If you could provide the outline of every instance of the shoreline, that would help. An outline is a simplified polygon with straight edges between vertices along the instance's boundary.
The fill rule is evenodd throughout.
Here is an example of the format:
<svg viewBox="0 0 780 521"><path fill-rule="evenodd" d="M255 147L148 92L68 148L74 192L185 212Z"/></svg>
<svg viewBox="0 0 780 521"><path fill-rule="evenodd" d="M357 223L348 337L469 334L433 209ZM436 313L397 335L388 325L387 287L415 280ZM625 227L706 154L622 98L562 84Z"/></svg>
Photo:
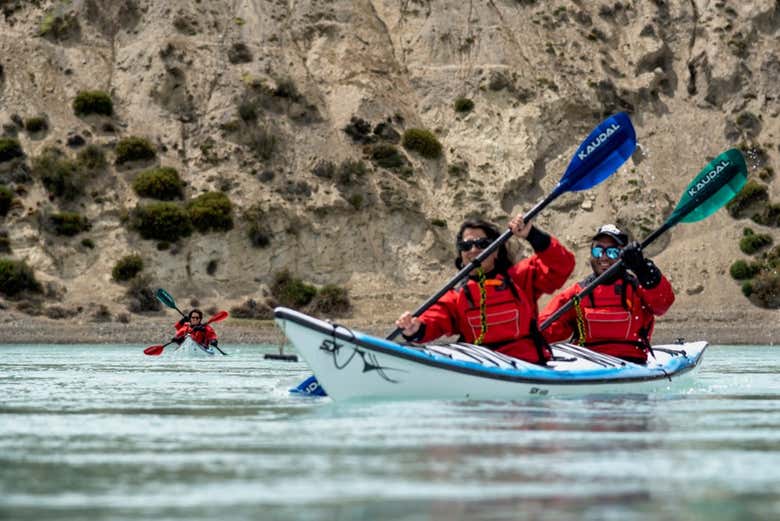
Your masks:
<svg viewBox="0 0 780 521"><path fill-rule="evenodd" d="M4 327L4 334L0 344L141 344L150 345L167 342L174 333L171 320L158 317L133 316L131 323L107 322L94 322L86 320L59 320L8 313L0 322ZM680 338L690 341L697 340L706 340L712 345L769 345L780 344L780 312L763 310L759 313L734 310L704 315L697 311L679 310L657 320L653 337L653 345L673 343ZM221 345L240 344L268 344L282 346L285 342L285 337L272 320L257 320L229 318L215 326ZM355 318L333 320L341 325L377 336L384 337L389 329L390 320L385 321L377 320L368 321Z"/></svg>

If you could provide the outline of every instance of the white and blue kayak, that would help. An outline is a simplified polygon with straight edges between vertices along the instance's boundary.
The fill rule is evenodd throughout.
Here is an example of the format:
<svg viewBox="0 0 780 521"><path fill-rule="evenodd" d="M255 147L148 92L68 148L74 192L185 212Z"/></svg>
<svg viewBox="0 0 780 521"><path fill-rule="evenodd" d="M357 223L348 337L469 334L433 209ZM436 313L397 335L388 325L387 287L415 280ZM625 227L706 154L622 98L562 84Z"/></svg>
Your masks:
<svg viewBox="0 0 780 521"><path fill-rule="evenodd" d="M194 358L222 356L224 354L210 346L204 346L192 339L190 335L187 335L181 344L174 348L170 348L164 353L169 357Z"/></svg>
<svg viewBox="0 0 780 521"><path fill-rule="evenodd" d="M597 395L607 393L633 393L666 392L687 384L701 362L707 343L703 341L654 346L647 365L635 364L576 345L564 343L552 345L554 359L545 366L533 364L498 353L484 347L462 343L438 345L403 345L321 320L284 307L277 307L274 312L276 323L311 368L320 386L335 400L362 399L439 399L510 400L534 397Z"/></svg>

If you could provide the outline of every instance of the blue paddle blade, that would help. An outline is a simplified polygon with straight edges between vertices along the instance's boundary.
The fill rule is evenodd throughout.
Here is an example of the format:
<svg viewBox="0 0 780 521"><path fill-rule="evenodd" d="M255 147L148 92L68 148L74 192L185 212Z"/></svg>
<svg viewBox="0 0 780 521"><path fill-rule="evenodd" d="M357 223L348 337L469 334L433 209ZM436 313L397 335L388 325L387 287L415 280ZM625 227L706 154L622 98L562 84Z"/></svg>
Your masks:
<svg viewBox="0 0 780 521"><path fill-rule="evenodd" d="M741 191L747 180L748 173L746 164L742 153L736 149L730 149L713 159L688 186L669 220L675 219L688 223L699 221L711 215L727 203Z"/></svg>
<svg viewBox="0 0 780 521"><path fill-rule="evenodd" d="M598 125L582 143L571 160L563 177L556 188L556 192L586 190L598 184L615 172L633 153L636 147L636 138L635 131L629 117L624 111L611 116Z"/></svg>
<svg viewBox="0 0 780 521"><path fill-rule="evenodd" d="M296 387L289 390L290 394L295 394L309 396L328 396L323 387L322 388L314 375L309 377Z"/></svg>
<svg viewBox="0 0 780 521"><path fill-rule="evenodd" d="M156 298L162 303L166 306L170 308L175 308L176 306L175 302L172 296L166 291L162 288L159 288L155 294Z"/></svg>

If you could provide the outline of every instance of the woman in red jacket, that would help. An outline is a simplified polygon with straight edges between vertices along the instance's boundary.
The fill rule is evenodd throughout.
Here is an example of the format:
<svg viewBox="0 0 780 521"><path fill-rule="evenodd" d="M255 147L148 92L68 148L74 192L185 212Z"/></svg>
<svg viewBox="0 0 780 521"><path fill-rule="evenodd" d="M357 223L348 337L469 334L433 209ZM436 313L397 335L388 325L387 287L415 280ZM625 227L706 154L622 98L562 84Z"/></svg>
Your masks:
<svg viewBox="0 0 780 521"><path fill-rule="evenodd" d="M508 224L514 235L528 240L536 253L515 264L511 261L505 243L484 260L480 268L475 268L459 286L450 290L417 318L407 311L396 322L407 341L428 342L443 336L459 335L461 341L482 345L516 358L541 364L550 359L549 348L537 328L538 299L542 293L551 293L562 286L574 268L574 255L555 238L524 222L521 216L517 216ZM461 225L456 241L458 253L455 262L459 270L473 260L501 234L491 223L479 220L468 220Z"/></svg>
<svg viewBox="0 0 780 521"><path fill-rule="evenodd" d="M218 342L216 333L210 325L206 324L202 324L203 314L201 310L197 309L193 309L189 313L188 317L184 317L177 322L174 326L176 329L176 338L184 338L188 333L193 340L203 346L217 346Z"/></svg>
<svg viewBox="0 0 780 521"><path fill-rule="evenodd" d="M593 273L581 282L575 284L554 297L539 315L542 323L598 276L622 258L624 267L630 269L633 273L623 270L597 286L592 292L555 321L543 333L549 343L569 339L592 350L642 364L646 363L654 324L655 316L663 315L671 306L675 298L671 284L650 259L644 258L638 242L628 243L628 236L614 225L608 224L599 228L592 240L590 261Z"/></svg>

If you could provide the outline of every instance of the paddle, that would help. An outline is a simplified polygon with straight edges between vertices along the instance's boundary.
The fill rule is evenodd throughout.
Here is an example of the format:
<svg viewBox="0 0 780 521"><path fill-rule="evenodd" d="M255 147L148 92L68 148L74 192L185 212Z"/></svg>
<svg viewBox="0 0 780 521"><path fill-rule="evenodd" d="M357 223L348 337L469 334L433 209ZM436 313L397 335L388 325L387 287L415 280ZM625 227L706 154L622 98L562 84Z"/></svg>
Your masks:
<svg viewBox="0 0 780 521"><path fill-rule="evenodd" d="M159 288L155 294L156 298L167 307L174 309L180 313L183 317L187 316L177 307L175 302L172 296L166 291L162 288Z"/></svg>
<svg viewBox="0 0 780 521"><path fill-rule="evenodd" d="M621 112L610 117L599 124L578 147L564 174L552 192L523 216L524 221L528 222L562 194L568 191L581 191L595 186L614 173L632 154L636 147L636 138L633 126L627 114ZM419 316L473 270L477 267L503 243L512 236L512 229L508 229L484 250L471 262L465 266L440 290L414 311L413 316ZM307 388L311 388L313 381L311 376L294 389L301 394L307 394ZM397 328L386 337L391 340L401 333L401 329Z"/></svg>
<svg viewBox="0 0 780 521"><path fill-rule="evenodd" d="M179 337L175 337L165 344L149 346L144 350L144 354L151 356L161 355L165 347L179 340ZM204 325L206 325L223 320L228 317L228 312L223 310L218 312L209 319ZM216 346L214 346L219 352L226 356L227 354Z"/></svg>
<svg viewBox="0 0 780 521"><path fill-rule="evenodd" d="M736 149L731 149L714 158L688 186L685 192L670 216L665 223L647 237L641 244L641 250L645 248L665 232L680 222L697 222L713 214L740 192L747 179L747 168L742 153ZM541 330L545 329L573 306L575 300L588 295L598 285L615 274L623 266L620 258L616 263L596 278L540 325Z"/></svg>

